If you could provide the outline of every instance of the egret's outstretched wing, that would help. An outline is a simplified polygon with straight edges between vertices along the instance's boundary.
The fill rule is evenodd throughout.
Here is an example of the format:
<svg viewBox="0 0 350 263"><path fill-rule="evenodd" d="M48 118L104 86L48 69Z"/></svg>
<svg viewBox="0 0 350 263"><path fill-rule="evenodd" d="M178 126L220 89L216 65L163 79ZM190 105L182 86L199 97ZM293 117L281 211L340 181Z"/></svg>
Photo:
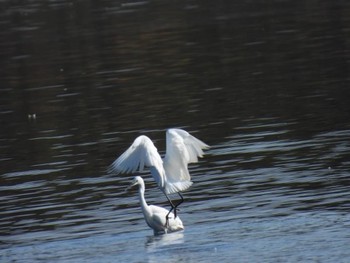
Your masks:
<svg viewBox="0 0 350 263"><path fill-rule="evenodd" d="M167 182L167 193L171 193L185 190L192 184L190 176L187 165L190 163L198 162L198 157L202 157L203 153L203 149L209 148L209 146L203 142L191 135L187 132L183 130L179 129L168 129L166 135L166 154L164 158L164 168L166 172Z"/></svg>
<svg viewBox="0 0 350 263"><path fill-rule="evenodd" d="M144 166L151 167L151 172L158 184L162 185L163 178L163 169L162 160L156 148L151 140L146 136L142 135L137 137L131 146L118 158L113 162L109 168L109 172L122 173L132 173L138 170L143 172Z"/></svg>
<svg viewBox="0 0 350 263"><path fill-rule="evenodd" d="M182 138L185 148L188 153L188 163L193 163L198 162L198 157L202 157L203 155L203 149L207 149L210 147L209 146L200 140L190 134L186 131L181 129L169 129L167 132L167 150L168 152L168 147L172 147L172 143L171 142L174 138L178 136Z"/></svg>

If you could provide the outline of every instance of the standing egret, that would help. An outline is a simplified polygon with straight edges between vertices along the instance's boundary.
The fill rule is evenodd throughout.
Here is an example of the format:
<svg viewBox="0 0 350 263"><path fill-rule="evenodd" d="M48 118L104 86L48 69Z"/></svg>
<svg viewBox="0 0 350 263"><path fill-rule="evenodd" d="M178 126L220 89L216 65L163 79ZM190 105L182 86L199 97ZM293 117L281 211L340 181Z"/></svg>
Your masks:
<svg viewBox="0 0 350 263"><path fill-rule="evenodd" d="M139 185L139 195L140 203L145 220L148 226L153 229L155 235L182 230L184 229L183 223L179 217L175 217L171 212L167 220L166 218L167 214L168 214L168 210L164 208L158 206L152 205L148 205L145 199L144 195L145 189L145 185L143 180L140 176L136 176L131 184L128 189L134 186Z"/></svg>
<svg viewBox="0 0 350 263"><path fill-rule="evenodd" d="M198 157L202 157L204 149L210 148L208 145L191 135L187 131L180 129L168 129L166 133L166 153L163 159L162 159L152 141L147 136L143 135L137 137L131 146L118 158L112 163L109 169L111 172L122 173L133 173L138 170L143 172L144 166L149 166L152 175L161 190L165 195L171 206L168 216L173 209L176 218L177 208L184 200L180 192L189 188L192 184L188 168L188 164L198 162ZM167 194L178 193L181 199L175 206Z"/></svg>

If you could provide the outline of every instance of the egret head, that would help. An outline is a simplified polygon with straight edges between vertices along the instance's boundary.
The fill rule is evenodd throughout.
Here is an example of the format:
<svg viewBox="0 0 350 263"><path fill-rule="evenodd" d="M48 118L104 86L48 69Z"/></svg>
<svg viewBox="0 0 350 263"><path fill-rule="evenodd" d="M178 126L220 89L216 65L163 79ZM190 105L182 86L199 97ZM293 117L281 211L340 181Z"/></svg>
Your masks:
<svg viewBox="0 0 350 263"><path fill-rule="evenodd" d="M142 186L144 183L142 177L138 176L136 176L131 183L126 189L125 191L128 191L135 186L140 185Z"/></svg>
<svg viewBox="0 0 350 263"><path fill-rule="evenodd" d="M134 178L131 185L133 186L137 185L141 185L143 182L143 181L142 177L138 176L134 177Z"/></svg>

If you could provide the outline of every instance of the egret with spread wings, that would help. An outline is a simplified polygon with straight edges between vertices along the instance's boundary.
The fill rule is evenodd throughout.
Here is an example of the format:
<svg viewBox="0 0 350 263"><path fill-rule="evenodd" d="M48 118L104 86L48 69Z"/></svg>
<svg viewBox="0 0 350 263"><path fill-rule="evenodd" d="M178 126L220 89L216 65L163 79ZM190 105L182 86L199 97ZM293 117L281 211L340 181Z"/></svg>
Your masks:
<svg viewBox="0 0 350 263"><path fill-rule="evenodd" d="M200 140L191 135L187 131L180 129L168 129L166 133L166 153L163 159L162 159L152 141L147 136L143 135L137 137L130 147L110 165L109 171L117 173L133 173L138 170L142 172L145 166L149 167L152 175L158 186L165 195L171 205L167 218L173 209L176 218L177 208L184 200L180 192L189 188L192 184L190 175L188 169L188 164L198 162L198 157L203 157L203 150L210 147ZM178 193L181 199L175 206L168 195L174 193Z"/></svg>

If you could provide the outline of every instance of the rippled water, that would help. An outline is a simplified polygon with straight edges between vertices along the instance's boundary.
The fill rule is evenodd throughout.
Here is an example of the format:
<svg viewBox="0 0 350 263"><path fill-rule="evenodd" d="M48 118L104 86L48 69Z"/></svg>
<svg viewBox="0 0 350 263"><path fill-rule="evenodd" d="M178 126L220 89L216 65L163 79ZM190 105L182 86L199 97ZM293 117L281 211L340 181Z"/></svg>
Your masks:
<svg viewBox="0 0 350 263"><path fill-rule="evenodd" d="M16 2L3 0L1 9L0 90L0 261L7 262L343 262L349 262L350 215L350 158L349 54L350 6L346 1L298 3L291 1L275 1L268 4L248 1L220 1L215 4L195 1L153 1L106 1L95 3L84 1ZM184 193L185 200L179 214L185 226L184 231L156 237L143 220L136 192L123 192L133 176L109 176L106 171L109 164L128 147L136 136L145 134L152 138L161 153L165 151L165 129L171 127L182 127L212 146L200 163L189 165L194 185ZM145 171L146 197L150 204L168 206L166 200L149 174Z"/></svg>

